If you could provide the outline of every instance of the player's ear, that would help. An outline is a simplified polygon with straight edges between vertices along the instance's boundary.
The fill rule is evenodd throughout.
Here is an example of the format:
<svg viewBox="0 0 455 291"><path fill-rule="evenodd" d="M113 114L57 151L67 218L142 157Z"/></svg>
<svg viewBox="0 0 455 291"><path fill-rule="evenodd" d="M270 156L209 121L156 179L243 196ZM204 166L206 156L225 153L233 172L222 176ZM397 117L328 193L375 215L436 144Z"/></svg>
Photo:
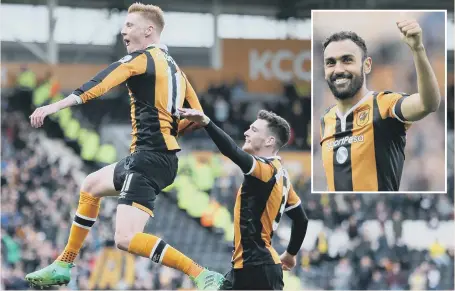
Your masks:
<svg viewBox="0 0 455 291"><path fill-rule="evenodd" d="M276 140L274 136L269 136L267 140L266 141L266 145L269 146L275 146L276 142Z"/></svg>
<svg viewBox="0 0 455 291"><path fill-rule="evenodd" d="M149 25L146 27L145 34L148 38L151 34L152 34L153 30L154 29L152 25Z"/></svg>
<svg viewBox="0 0 455 291"><path fill-rule="evenodd" d="M364 61L364 72L365 74L369 74L371 72L372 66L372 61L371 57L367 57Z"/></svg>

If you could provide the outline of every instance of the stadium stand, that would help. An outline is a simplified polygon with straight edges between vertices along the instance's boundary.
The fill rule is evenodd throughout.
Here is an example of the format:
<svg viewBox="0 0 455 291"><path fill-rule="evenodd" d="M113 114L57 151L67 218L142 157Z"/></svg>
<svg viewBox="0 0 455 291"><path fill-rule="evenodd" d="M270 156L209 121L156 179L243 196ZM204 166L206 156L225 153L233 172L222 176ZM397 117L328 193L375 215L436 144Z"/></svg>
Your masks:
<svg viewBox="0 0 455 291"><path fill-rule="evenodd" d="M423 287L438 290L453 288L453 248L447 247L454 234L439 235L440 242L424 239L429 229L437 229L440 234L453 219L453 196L437 195L336 195L310 195L305 187L298 189L308 214L311 219L309 236L306 240L303 252L299 258L299 267L293 272L297 277L287 278L287 286L302 286L306 288L367 289ZM85 165L63 142L49 139L42 131L32 131L26 119L19 111L11 111L7 102L2 103L2 247L2 284L5 289L22 289L27 287L23 279L25 273L51 262L65 244L64 240L68 231L66 222L70 221L77 197L70 193L76 193ZM161 289L192 288L191 283L173 270L153 265L150 261L132 257L113 249L111 219L115 212L115 199L105 199L99 220L78 261L71 288L105 288L120 289L124 287L137 289L146 288ZM159 234L204 265L222 271L228 271L230 256L230 237L202 220L201 210L187 208L175 188L171 187L157 199L157 215L147 227L147 231ZM215 175L213 185L199 185L194 177L194 166L189 166L194 156L183 157L179 177L188 176L196 191L200 191L198 202L204 201L203 194L217 199L228 209L232 209L233 191L239 183L238 173L227 171L220 176ZM289 221L284 219L274 239L274 243L278 251L283 251L287 243ZM107 271L106 266L109 262L119 269L119 273ZM232 193L222 199L221 192ZM416 231L417 225L422 231Z"/></svg>

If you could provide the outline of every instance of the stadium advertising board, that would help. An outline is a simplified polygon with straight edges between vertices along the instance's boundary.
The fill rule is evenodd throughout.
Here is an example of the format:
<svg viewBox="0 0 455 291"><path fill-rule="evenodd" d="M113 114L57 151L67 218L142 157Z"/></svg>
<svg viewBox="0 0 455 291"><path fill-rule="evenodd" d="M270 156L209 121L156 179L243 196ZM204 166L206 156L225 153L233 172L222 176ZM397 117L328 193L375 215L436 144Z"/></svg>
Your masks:
<svg viewBox="0 0 455 291"><path fill-rule="evenodd" d="M222 62L223 66L221 70L217 71L211 69L192 67L185 67L184 70L194 83L198 89L204 90L212 83L223 81L231 82L237 79L244 81L248 91L259 93L281 93L283 83L292 81L310 83L311 75L311 44L310 40L261 40L236 39L224 39L222 43Z"/></svg>
<svg viewBox="0 0 455 291"><path fill-rule="evenodd" d="M304 81L309 82L311 78L311 69L310 65L311 57L311 42L298 40L255 40L227 39L223 41L223 66L226 71L235 71L242 79L247 80L247 85L249 90L255 92L280 92L283 82L298 81Z"/></svg>
<svg viewBox="0 0 455 291"><path fill-rule="evenodd" d="M311 57L311 40L259 40L237 39L224 39L222 43L222 69L217 71L211 68L195 67L182 67L191 80L198 91L204 91L211 83L223 81L231 82L236 79L240 79L245 82L248 91L260 93L282 93L282 83L292 81L310 83L311 73L310 61ZM78 87L108 65L80 64L61 64L51 67L45 64L31 63L26 65L37 74L40 79L51 73L56 77L64 90L72 90ZM13 85L15 76L23 64L17 63L2 64L9 76L8 85Z"/></svg>

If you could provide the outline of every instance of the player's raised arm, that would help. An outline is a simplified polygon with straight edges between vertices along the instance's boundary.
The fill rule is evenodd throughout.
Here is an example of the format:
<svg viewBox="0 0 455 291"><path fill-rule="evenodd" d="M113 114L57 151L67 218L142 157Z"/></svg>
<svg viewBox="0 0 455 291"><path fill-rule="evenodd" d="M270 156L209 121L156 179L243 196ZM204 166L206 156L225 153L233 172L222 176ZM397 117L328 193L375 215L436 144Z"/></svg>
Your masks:
<svg viewBox="0 0 455 291"><path fill-rule="evenodd" d="M207 132L218 148L222 154L231 159L234 163L238 165L244 173L248 173L252 168L255 161L253 156L244 151L239 147L237 145L233 139L221 129L217 126L202 112L195 109L179 108L180 115L190 121L195 122L204 126Z"/></svg>
<svg viewBox="0 0 455 291"><path fill-rule="evenodd" d="M397 22L398 28L402 34L402 38L409 46L412 52L417 75L418 93L412 95L404 99L395 110L400 112L405 120L410 121L416 121L435 111L439 108L441 96L439 91L437 79L429 61L422 41L422 30L419 24L414 20L405 20Z"/></svg>
<svg viewBox="0 0 455 291"><path fill-rule="evenodd" d="M291 185L289 192L289 197L286 206L285 211L287 215L292 221L291 235L289 244L286 251L280 257L282 264L283 270L289 270L293 268L297 262L295 257L300 249L305 238L308 226L308 219L304 211L300 200L298 196Z"/></svg>
<svg viewBox="0 0 455 291"><path fill-rule="evenodd" d="M104 94L114 87L122 83L132 76L145 73L147 66L147 62L146 55L140 52L136 52L126 56L120 60L113 63L105 69L100 72L93 78L74 91L74 92L64 99L52 104L37 108L30 117L32 126L35 127L39 127L43 124L45 117L68 107L83 103L100 96Z"/></svg>

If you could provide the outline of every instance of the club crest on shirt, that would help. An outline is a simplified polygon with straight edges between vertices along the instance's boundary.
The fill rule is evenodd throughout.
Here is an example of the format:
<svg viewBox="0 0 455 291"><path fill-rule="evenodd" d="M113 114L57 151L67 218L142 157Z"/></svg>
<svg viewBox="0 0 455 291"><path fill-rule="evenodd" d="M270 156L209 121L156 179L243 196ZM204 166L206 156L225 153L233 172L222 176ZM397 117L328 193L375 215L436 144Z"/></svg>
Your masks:
<svg viewBox="0 0 455 291"><path fill-rule="evenodd" d="M125 56L118 61L118 62L123 63L125 63L129 61L133 58L131 55L127 55Z"/></svg>
<svg viewBox="0 0 455 291"><path fill-rule="evenodd" d="M369 106L365 108L358 111L356 121L358 126L361 127L365 126L368 123L370 114L370 108Z"/></svg>

